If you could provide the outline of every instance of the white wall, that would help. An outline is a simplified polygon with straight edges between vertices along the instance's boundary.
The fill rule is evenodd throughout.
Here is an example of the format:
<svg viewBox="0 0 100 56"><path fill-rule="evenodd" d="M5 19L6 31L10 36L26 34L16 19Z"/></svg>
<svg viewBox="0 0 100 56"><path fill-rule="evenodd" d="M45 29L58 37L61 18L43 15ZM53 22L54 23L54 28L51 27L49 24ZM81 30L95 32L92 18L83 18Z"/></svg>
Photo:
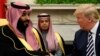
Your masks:
<svg viewBox="0 0 100 56"><path fill-rule="evenodd" d="M32 13L31 14L31 21L32 19L33 23L37 23L37 15L41 13L47 13L51 15L51 20L52 20L54 24L59 23L64 23L62 24L66 23L74 23L75 20L76 22L75 16L73 16L73 14L74 10L37 10L39 9L35 10L33 9ZM73 19L73 22L72 21Z"/></svg>

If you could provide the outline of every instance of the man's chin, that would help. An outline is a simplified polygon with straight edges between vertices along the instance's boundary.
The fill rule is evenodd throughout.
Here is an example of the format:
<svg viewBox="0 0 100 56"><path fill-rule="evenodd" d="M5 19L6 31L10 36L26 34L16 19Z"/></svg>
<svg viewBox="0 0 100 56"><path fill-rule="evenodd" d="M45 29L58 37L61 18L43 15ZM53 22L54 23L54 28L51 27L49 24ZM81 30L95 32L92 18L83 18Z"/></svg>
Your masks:
<svg viewBox="0 0 100 56"><path fill-rule="evenodd" d="M41 30L47 31L48 29L49 28L44 28Z"/></svg>
<svg viewBox="0 0 100 56"><path fill-rule="evenodd" d="M88 29L84 28L82 28L82 30L86 31L90 31Z"/></svg>
<svg viewBox="0 0 100 56"><path fill-rule="evenodd" d="M24 25L26 27L28 27L29 23L27 22L25 22Z"/></svg>

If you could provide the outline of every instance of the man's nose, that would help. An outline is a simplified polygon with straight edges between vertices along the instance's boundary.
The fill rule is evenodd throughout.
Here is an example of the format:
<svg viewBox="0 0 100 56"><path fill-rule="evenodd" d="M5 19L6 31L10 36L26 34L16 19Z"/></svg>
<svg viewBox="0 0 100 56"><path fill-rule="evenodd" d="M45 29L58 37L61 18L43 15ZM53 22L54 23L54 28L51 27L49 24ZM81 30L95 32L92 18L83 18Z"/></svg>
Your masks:
<svg viewBox="0 0 100 56"><path fill-rule="evenodd" d="M43 23L46 24L45 20Z"/></svg>
<svg viewBox="0 0 100 56"><path fill-rule="evenodd" d="M27 18L24 19L29 20L29 16L28 15L24 16Z"/></svg>

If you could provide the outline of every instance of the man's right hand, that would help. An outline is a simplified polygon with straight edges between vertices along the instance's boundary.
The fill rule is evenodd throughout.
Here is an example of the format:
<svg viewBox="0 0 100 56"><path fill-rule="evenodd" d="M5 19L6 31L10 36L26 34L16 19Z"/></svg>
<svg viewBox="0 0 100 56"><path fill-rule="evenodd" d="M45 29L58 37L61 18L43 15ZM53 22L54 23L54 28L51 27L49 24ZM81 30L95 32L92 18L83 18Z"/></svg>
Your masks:
<svg viewBox="0 0 100 56"><path fill-rule="evenodd" d="M55 56L53 54L49 53L49 56Z"/></svg>

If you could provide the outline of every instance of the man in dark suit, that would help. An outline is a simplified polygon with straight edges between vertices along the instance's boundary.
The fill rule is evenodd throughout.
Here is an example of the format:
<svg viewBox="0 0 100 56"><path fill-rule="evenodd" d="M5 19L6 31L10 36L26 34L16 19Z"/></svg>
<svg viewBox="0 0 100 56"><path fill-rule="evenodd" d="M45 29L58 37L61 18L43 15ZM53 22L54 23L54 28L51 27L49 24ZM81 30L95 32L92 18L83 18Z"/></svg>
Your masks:
<svg viewBox="0 0 100 56"><path fill-rule="evenodd" d="M100 27L99 14L97 10L93 4L84 4L80 6L79 6L76 10L74 14L76 16L78 24L79 24L81 29L76 32L75 37L73 44L74 49L73 50L72 56L100 56Z"/></svg>

